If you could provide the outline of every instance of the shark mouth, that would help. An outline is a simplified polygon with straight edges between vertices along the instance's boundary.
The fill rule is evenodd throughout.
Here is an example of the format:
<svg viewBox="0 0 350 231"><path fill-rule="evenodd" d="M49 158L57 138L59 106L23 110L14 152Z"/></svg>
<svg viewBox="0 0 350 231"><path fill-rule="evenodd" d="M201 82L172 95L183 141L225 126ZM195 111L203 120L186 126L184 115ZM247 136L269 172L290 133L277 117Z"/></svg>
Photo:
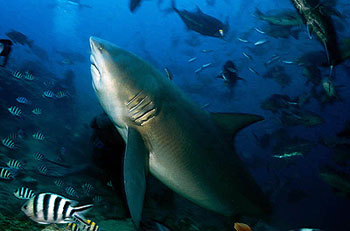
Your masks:
<svg viewBox="0 0 350 231"><path fill-rule="evenodd" d="M101 78L101 74L99 69L96 64L95 59L93 55L90 56L91 68L90 66L91 70L91 72L93 79L92 77L93 81L93 85L96 86L100 82Z"/></svg>

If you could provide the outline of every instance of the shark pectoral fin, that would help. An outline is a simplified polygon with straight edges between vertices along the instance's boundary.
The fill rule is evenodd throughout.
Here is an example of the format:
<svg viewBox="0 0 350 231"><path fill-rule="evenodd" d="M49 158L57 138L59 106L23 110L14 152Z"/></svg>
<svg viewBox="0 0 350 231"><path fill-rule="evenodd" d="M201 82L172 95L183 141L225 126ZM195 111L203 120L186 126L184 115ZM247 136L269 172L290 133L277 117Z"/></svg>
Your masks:
<svg viewBox="0 0 350 231"><path fill-rule="evenodd" d="M147 167L148 153L149 153L144 144L144 142L140 134L136 130L132 128L128 128L128 135L126 148L124 160L124 167L123 171L124 177L124 185L127 202L132 219L135 224L138 228L142 217L142 211L143 207L144 197L146 186L146 175Z"/></svg>
<svg viewBox="0 0 350 231"><path fill-rule="evenodd" d="M264 118L260 116L251 114L237 113L211 113L211 115L215 123L218 127L222 129L228 134L232 136L236 133L241 129L256 122L263 120Z"/></svg>

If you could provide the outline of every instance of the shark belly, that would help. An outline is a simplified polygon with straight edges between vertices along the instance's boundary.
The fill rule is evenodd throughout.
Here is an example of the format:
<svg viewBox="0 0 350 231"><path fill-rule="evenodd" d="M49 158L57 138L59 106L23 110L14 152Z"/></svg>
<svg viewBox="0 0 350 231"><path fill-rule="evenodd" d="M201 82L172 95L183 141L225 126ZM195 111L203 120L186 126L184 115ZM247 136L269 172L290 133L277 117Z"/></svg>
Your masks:
<svg viewBox="0 0 350 231"><path fill-rule="evenodd" d="M230 142L223 138L216 127L212 122L209 114L199 109L193 113L186 113L186 102L181 102L181 108L168 110L164 107L161 113L144 126L140 131L150 152L149 161L149 168L151 173L163 183L182 196L195 203L203 207L221 214L230 216L237 214L262 214L262 209L251 202L255 199L251 199L250 196L265 200L262 194L254 192L260 192L254 180L244 168L242 163L236 154ZM254 188L253 193L248 191Z"/></svg>

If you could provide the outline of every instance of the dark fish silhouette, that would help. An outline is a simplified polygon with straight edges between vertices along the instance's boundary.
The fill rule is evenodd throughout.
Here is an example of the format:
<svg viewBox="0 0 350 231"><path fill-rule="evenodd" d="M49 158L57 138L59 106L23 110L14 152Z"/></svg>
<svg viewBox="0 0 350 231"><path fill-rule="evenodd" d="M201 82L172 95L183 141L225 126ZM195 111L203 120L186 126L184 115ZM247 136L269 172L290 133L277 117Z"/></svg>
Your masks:
<svg viewBox="0 0 350 231"><path fill-rule="evenodd" d="M172 3L172 8L180 17L185 24L188 29L195 31L203 35L214 37L223 38L225 35L228 29L228 25L213 17L204 13L197 7L197 11L195 12L190 12L186 10L178 10L175 5L175 1L173 0Z"/></svg>
<svg viewBox="0 0 350 231"><path fill-rule="evenodd" d="M229 88L231 88L235 86L238 80L242 80L244 81L246 80L238 76L238 71L235 65L231 60L230 62L230 60L225 63L221 72L217 77L218 78L222 78Z"/></svg>
<svg viewBox="0 0 350 231"><path fill-rule="evenodd" d="M142 4L140 3L144 0L130 0L129 3L129 8L131 12L133 12ZM162 0L158 0L158 6L164 1Z"/></svg>
<svg viewBox="0 0 350 231"><path fill-rule="evenodd" d="M10 55L13 43L10 40L6 39L0 39L0 56L4 57L2 63L1 62L0 66L4 67L7 63L9 56Z"/></svg>
<svg viewBox="0 0 350 231"><path fill-rule="evenodd" d="M22 45L26 45L30 47L31 48L33 44L33 40L28 39L28 37L22 33L14 30L10 30L12 31L6 33L7 36L16 44L18 43Z"/></svg>
<svg viewBox="0 0 350 231"><path fill-rule="evenodd" d="M293 4L303 19L304 23L307 27L308 32L311 39L312 33L315 34L319 41L324 45L328 60L329 65L331 66L331 70L336 65L339 63L340 55L337 40L336 32L334 27L333 22L329 14L325 13L327 9L323 4L308 0L291 0Z"/></svg>

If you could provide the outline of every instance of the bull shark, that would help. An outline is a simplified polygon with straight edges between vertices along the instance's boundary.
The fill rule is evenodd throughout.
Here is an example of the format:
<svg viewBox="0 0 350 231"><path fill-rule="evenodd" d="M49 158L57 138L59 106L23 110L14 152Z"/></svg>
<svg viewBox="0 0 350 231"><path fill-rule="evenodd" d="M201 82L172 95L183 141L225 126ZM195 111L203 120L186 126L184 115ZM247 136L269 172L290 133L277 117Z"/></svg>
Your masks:
<svg viewBox="0 0 350 231"><path fill-rule="evenodd" d="M271 209L270 204L262 191L235 152L232 139L237 131L251 124L263 120L262 116L247 114L209 113L191 101L170 79L139 57L111 43L96 37L90 37L92 82L93 88L102 107L126 142L126 149L124 159L124 185L127 202L131 216L136 226L140 225L146 182L146 177L149 172L171 189L194 203L212 211L228 216L242 215L263 216L269 213Z"/></svg>

